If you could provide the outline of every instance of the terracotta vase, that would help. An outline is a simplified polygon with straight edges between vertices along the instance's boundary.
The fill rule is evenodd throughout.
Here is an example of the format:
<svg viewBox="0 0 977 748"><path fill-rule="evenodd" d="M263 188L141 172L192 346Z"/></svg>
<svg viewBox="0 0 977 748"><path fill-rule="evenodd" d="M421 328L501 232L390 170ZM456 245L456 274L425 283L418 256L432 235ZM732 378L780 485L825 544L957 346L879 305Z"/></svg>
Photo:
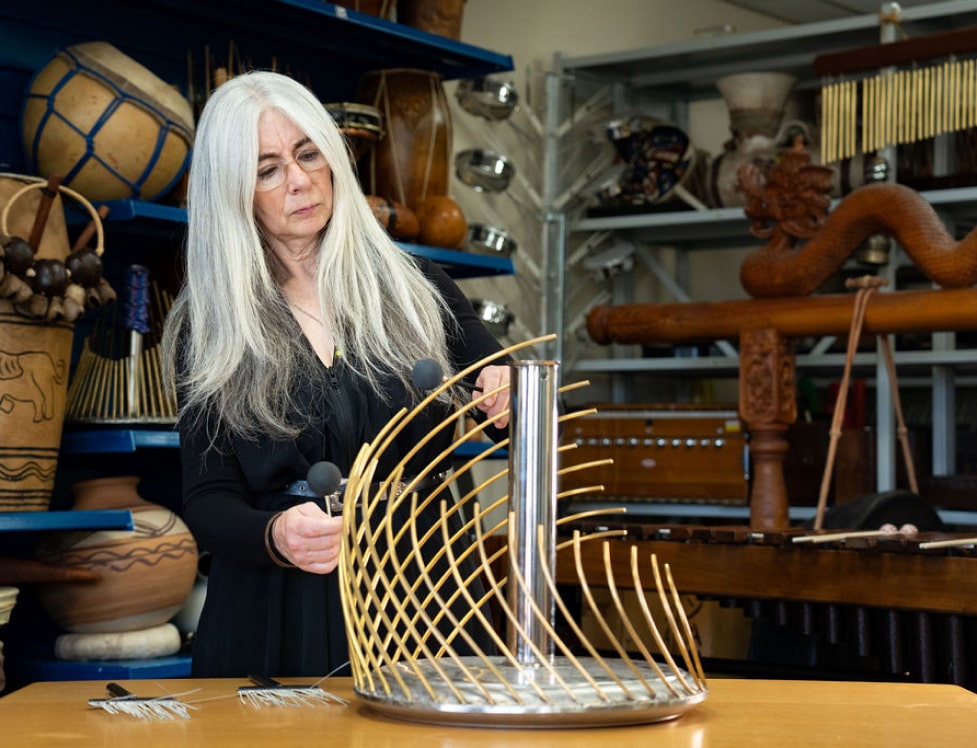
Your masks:
<svg viewBox="0 0 977 748"><path fill-rule="evenodd" d="M132 531L107 530L90 532L51 533L43 537L35 556L41 561L92 570L98 575L97 581L86 583L57 583L38 586L38 592L42 605L56 622L68 631L79 633L123 632L147 629L167 622L184 604L194 584L198 555L194 538L182 520L168 509L144 500L137 494L138 476L124 476L83 481L72 486L77 510L108 509L128 509L132 514L134 527Z"/></svg>

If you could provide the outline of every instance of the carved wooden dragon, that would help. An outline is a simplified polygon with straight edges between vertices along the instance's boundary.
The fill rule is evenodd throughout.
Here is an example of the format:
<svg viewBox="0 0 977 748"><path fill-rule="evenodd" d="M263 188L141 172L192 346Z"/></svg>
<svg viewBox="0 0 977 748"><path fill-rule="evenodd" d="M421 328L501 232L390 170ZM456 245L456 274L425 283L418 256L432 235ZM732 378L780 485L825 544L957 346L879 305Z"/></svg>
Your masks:
<svg viewBox="0 0 977 748"><path fill-rule="evenodd" d="M743 289L753 297L777 297L809 295L821 287L861 244L873 234L885 234L893 237L917 266L931 281L944 288L963 288L977 283L977 229L958 242L951 236L932 207L915 190L893 183L869 184L857 189L841 200L829 215L830 169L809 164L807 155L800 146L782 154L780 162L766 177L753 164L744 164L739 171L740 183L749 200L745 209L754 237L769 238L768 243L748 256L741 265L740 276Z"/></svg>

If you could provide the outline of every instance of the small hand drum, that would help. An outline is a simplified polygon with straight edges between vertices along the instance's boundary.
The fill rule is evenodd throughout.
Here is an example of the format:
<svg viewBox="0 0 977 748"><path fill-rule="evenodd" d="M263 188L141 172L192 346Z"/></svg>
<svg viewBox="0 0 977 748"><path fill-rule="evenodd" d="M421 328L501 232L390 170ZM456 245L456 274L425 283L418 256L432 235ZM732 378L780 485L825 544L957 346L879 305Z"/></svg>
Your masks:
<svg viewBox="0 0 977 748"><path fill-rule="evenodd" d="M355 161L359 161L383 135L381 114L378 108L368 105L348 102L326 103L326 109L336 123L337 127L346 138L350 145Z"/></svg>

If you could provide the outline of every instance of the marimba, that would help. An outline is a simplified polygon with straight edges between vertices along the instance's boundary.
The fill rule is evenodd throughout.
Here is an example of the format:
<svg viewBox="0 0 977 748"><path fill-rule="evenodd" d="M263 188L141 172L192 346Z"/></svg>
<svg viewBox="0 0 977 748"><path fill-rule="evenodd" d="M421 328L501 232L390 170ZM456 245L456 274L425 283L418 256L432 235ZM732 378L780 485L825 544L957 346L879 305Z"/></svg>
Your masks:
<svg viewBox="0 0 977 748"><path fill-rule="evenodd" d="M977 641L977 539L962 546L927 548L927 544L961 537L947 532L866 536L859 533L816 532L799 528L765 531L742 526L657 525L630 523L591 522L561 526L561 532L621 528L627 536L607 541L615 580L628 579L631 545L637 545L639 557L657 556L658 562L670 564L679 590L742 608L746 614L815 637L829 645L844 645L856 658L873 660L882 675L931 682L950 682L970 688L977 686L977 651L966 643ZM588 580L606 577L602 554L590 553L583 559ZM558 580L573 585L577 579L572 559L564 553L558 557ZM810 542L820 538L831 542Z"/></svg>

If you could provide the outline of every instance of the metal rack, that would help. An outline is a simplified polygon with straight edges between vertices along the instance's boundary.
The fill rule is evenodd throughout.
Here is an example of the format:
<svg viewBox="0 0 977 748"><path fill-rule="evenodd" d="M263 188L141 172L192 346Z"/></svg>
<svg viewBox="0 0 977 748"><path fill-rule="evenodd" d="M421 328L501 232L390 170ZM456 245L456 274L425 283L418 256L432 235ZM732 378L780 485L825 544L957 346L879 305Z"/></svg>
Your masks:
<svg viewBox="0 0 977 748"><path fill-rule="evenodd" d="M561 360L575 360L568 372L611 374L615 400L628 401L628 378L644 371L668 376L735 377L739 367L736 351L727 343L720 355L691 358L637 358L629 352L615 351L606 359L576 358L566 331L569 274L573 273L567 238L571 236L594 236L602 231L637 241L646 240L676 248L677 276L687 277L689 251L749 246L757 242L749 234L747 220L741 208L676 211L589 218L562 210L554 199L564 187L558 175L561 149L579 105L603 90L609 91L616 112L634 111L632 106L687 128L691 102L720 96L713 82L721 75L758 70L779 70L797 76L797 90L818 86L813 63L817 55L879 44L879 20L876 13L841 20L813 23L589 56L556 55L548 85L544 184L545 248L548 270L545 300L547 328L560 334L548 354ZM932 351L903 351L896 356L900 364L919 366L927 372L933 398L934 473L940 475L954 472L954 420L956 373L962 365L977 364L977 351L956 349L953 333L934 334ZM873 354L855 362L864 371L873 372L877 382L877 490L891 489L895 480L894 424L884 367ZM937 2L901 11L902 30L913 37L977 24L977 1ZM929 191L921 194L952 224L971 224L977 214L977 187ZM837 366L839 359L816 347L810 355L798 357L798 368L820 369ZM629 282L613 283L613 303L631 302Z"/></svg>

